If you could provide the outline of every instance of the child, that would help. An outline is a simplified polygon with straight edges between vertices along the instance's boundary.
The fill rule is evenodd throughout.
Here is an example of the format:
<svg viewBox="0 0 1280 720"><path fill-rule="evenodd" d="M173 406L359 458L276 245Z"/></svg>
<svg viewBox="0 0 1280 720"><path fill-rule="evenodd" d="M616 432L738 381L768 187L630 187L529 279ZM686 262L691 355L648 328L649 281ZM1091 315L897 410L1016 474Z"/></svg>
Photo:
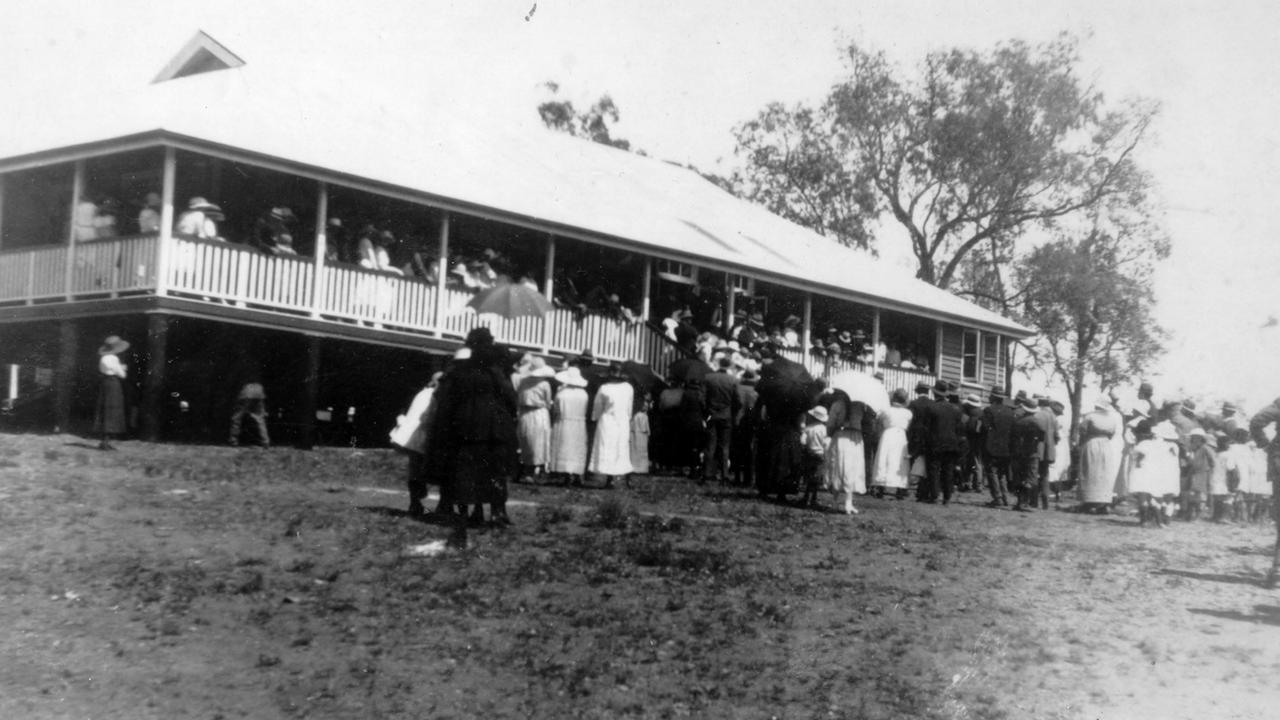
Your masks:
<svg viewBox="0 0 1280 720"><path fill-rule="evenodd" d="M1225 474L1232 519L1236 522L1247 522L1245 488L1251 485L1252 461L1252 450L1248 429L1241 427L1232 431L1228 449L1220 455Z"/></svg>
<svg viewBox="0 0 1280 720"><path fill-rule="evenodd" d="M1155 438L1151 424L1145 420L1138 423L1133 432L1137 442L1131 454L1133 464L1129 476L1129 489L1138 503L1140 526L1144 526L1150 521L1158 527L1169 524L1169 501L1178 494L1180 482L1177 448L1174 444L1162 438Z"/></svg>
<svg viewBox="0 0 1280 720"><path fill-rule="evenodd" d="M651 407L652 399L647 393L642 394L638 393L640 400L639 406L633 416L631 423L631 445L630 450L633 472L646 475L650 473L650 464L649 449L650 437L649 412ZM628 484L631 478L628 474Z"/></svg>
<svg viewBox="0 0 1280 720"><path fill-rule="evenodd" d="M1220 523L1224 520L1231 503L1231 490L1228 483L1228 466L1227 457L1230 451L1231 443L1225 432L1215 432L1216 450L1216 461L1210 477L1209 489L1212 514L1210 519L1214 522Z"/></svg>
<svg viewBox="0 0 1280 720"><path fill-rule="evenodd" d="M1254 443L1249 442L1252 458L1249 488L1245 489L1249 513L1249 521L1254 522L1265 523L1270 516L1272 499L1272 486L1268 479L1268 458L1266 449L1259 447Z"/></svg>
<svg viewBox="0 0 1280 720"><path fill-rule="evenodd" d="M818 406L808 411L806 418L806 424L802 434L802 441L805 451L804 466L805 489L801 503L803 507L816 508L817 504L816 500L818 489L822 486L825 456L829 442L826 426L828 415L824 407Z"/></svg>
<svg viewBox="0 0 1280 720"><path fill-rule="evenodd" d="M1193 428L1188 436L1190 455L1189 460L1190 482L1186 500L1186 519L1195 520L1201 516L1204 503L1210 491L1210 482L1217 462L1216 453L1208 444L1207 434L1200 428Z"/></svg>

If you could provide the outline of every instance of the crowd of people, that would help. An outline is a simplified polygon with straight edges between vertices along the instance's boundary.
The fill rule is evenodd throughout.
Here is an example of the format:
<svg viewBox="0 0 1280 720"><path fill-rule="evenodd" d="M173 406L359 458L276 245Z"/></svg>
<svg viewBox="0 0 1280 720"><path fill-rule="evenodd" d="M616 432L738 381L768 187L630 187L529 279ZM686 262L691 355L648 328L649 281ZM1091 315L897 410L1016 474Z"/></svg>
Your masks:
<svg viewBox="0 0 1280 720"><path fill-rule="evenodd" d="M820 493L832 493L835 513L857 514L857 495L949 505L958 492L986 493L989 507L1026 512L1049 509L1065 489L1075 489L1081 512L1106 513L1126 498L1135 501L1141 525L1165 526L1172 518L1259 521L1269 519L1274 446L1264 428L1280 422L1280 400L1248 421L1228 402L1219 414L1197 414L1191 400L1153 404L1150 384L1142 385L1137 402L1123 408L1114 393L1104 395L1080 421L1074 447L1061 403L1022 391L1011 396L998 386L983 399L948 381L917 385L912 399L904 388L882 393L888 401L827 386L822 380L795 381L788 393L769 383L791 363L765 343L758 361L725 347L700 369L653 384L622 364L597 365L588 351L552 369L543 358L527 354L517 362L482 328L473 331L451 364L420 393L392 436L410 455L410 514L421 515L428 481L441 485L441 500L434 512L484 522L483 505L491 505L490 522L509 523L504 507L508 482L582 484L595 477L607 489L635 474L677 474L697 482L754 488L762 496L818 508Z"/></svg>

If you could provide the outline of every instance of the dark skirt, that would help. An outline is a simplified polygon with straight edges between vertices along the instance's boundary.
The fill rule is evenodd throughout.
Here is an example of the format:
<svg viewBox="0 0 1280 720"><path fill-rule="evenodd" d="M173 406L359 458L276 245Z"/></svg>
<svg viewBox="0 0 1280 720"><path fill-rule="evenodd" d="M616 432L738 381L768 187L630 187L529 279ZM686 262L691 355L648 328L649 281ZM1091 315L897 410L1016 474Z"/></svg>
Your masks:
<svg viewBox="0 0 1280 720"><path fill-rule="evenodd" d="M127 424L122 380L118 377L103 375L101 379L95 410L94 429L94 434L107 434L118 435L127 432Z"/></svg>
<svg viewBox="0 0 1280 720"><path fill-rule="evenodd" d="M469 443L457 446L452 454L450 471L447 476L450 484L448 488L450 502L463 505L506 502L507 485L515 470L516 456L512 448L505 444Z"/></svg>
<svg viewBox="0 0 1280 720"><path fill-rule="evenodd" d="M757 466L756 481L759 492L764 495L784 495L797 492L803 487L804 466L803 462L804 452L799 429L799 417L784 423L766 423L759 431L757 447Z"/></svg>

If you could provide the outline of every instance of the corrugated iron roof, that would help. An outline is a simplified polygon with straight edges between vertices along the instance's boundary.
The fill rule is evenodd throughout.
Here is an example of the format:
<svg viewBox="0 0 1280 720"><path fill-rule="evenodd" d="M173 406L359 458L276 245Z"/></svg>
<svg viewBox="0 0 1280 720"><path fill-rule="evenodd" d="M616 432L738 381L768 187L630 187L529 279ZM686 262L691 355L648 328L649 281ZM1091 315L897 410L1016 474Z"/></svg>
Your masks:
<svg viewBox="0 0 1280 720"><path fill-rule="evenodd" d="M664 255L752 273L762 279L1022 337L1033 332L1006 318L913 277L909 272L846 247L727 193L693 171L661 161L531 126L469 115L465 102L434 105L426 101L354 103L348 91L315 77L306 82L277 76L253 64L147 85L78 107L79 113L59 112L59 123L9 119L10 132L0 134L0 167L24 156L158 131L195 139L490 210L499 215L551 225L586 238L604 238Z"/></svg>

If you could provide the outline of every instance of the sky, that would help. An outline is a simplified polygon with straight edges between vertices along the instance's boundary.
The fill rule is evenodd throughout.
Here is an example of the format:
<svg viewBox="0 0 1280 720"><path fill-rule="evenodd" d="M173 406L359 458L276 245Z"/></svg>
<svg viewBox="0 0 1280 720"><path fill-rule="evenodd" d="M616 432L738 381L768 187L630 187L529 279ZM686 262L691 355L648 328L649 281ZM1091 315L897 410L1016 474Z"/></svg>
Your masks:
<svg viewBox="0 0 1280 720"><path fill-rule="evenodd" d="M928 51L953 47L984 49L1011 38L1041 43L1067 31L1081 38L1082 73L1116 103L1136 96L1160 102L1159 120L1139 159L1154 177L1174 255L1157 275L1158 319L1172 333L1167 352L1152 373L1159 395L1236 400L1254 410L1280 395L1280 326L1263 328L1271 317L1280 318L1280 293L1273 279L1280 271L1280 220L1272 196L1280 187L1280 158L1275 119L1280 116L1280 64L1269 59L1280 44L1280 4L1255 0L1158 0L1096 1L933 0L764 2L760 0L573 0L361 1L178 0L159 4L150 0L48 1L8 5L0 30L0 96L16 103L61 92L83 99L85 111L109 111L111 92L149 79L197 29L203 29L251 62L269 62L299 73L321 74L375 110L449 113L507 123L537 123L536 105L549 97L545 82L559 83L562 96L583 108L607 92L623 115L613 132L652 156L724 172L733 169L733 129L771 102L816 103L842 75L841 50L851 42L885 53L908 73ZM885 234L880 249L890 262L903 256L898 238Z"/></svg>

